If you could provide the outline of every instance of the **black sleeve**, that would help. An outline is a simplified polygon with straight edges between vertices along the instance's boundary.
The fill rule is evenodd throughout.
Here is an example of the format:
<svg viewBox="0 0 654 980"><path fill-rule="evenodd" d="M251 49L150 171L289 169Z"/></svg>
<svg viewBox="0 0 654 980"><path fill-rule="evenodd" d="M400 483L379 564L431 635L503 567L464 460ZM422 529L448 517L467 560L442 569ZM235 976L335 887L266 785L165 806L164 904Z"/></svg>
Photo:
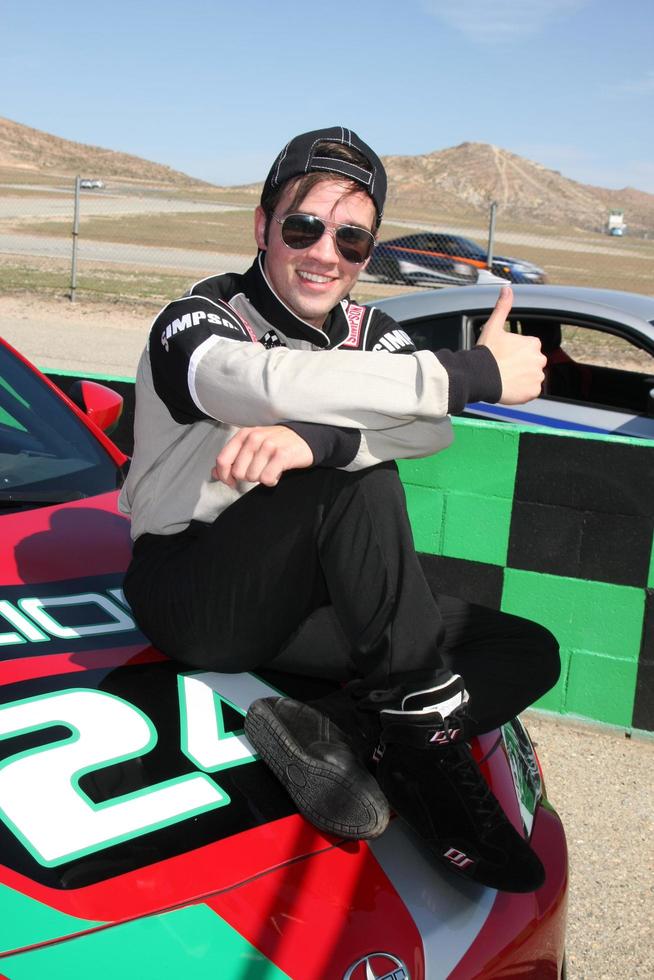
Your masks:
<svg viewBox="0 0 654 980"><path fill-rule="evenodd" d="M355 457L360 448L361 438L360 430L347 427L331 426L308 422L285 421L281 423L295 432L310 446L314 460L313 465L337 468L346 467Z"/></svg>
<svg viewBox="0 0 654 980"><path fill-rule="evenodd" d="M502 389L501 377L496 359L486 346L477 346L469 350L450 351L446 349L436 352L436 356L447 372L449 379L448 410L450 414L459 414L467 403L481 400L494 403L501 399Z"/></svg>
<svg viewBox="0 0 654 980"><path fill-rule="evenodd" d="M162 310L153 323L149 337L149 352L155 390L167 407L175 421L186 424L208 417L198 406L193 399L189 385L189 372L192 367L193 357L201 355L202 344L214 342L254 342L256 338L248 327L228 304L222 301L215 301L199 296L189 296L172 302Z"/></svg>

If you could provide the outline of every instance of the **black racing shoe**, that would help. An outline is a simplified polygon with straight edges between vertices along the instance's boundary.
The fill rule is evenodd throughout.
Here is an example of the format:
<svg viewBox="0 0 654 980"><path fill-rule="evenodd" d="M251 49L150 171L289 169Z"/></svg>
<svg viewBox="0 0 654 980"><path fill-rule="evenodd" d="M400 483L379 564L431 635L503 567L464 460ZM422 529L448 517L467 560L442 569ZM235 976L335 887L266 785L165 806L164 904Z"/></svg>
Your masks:
<svg viewBox="0 0 654 980"><path fill-rule="evenodd" d="M387 827L390 815L388 804L375 779L359 760L347 738L333 721L309 705L287 698L270 697L253 701L245 718L245 733L259 754L281 782L302 814L319 829L338 836L354 839L378 837Z"/></svg>
<svg viewBox="0 0 654 980"><path fill-rule="evenodd" d="M427 704L422 692L405 696L401 702L415 710L390 709L381 711L382 735L378 753L378 781L390 804L422 839L432 853L448 868L489 887L508 892L531 892L543 885L545 873L541 862L526 840L516 831L488 786L463 737L466 729L466 697L448 714L446 710L456 701L455 688L458 677L442 687L444 699Z"/></svg>

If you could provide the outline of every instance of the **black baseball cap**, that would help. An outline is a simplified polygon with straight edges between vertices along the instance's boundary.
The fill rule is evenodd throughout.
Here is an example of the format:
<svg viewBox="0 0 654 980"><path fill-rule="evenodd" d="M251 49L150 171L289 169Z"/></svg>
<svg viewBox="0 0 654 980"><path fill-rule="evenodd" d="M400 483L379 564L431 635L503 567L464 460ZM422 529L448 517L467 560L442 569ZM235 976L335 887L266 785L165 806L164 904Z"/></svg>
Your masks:
<svg viewBox="0 0 654 980"><path fill-rule="evenodd" d="M262 193L262 200L271 192L289 180L313 172L328 172L346 177L360 184L373 200L377 211L377 224L381 222L387 187L387 178L383 164L374 151L351 130L343 127L332 127L312 131L296 136L284 147L275 160L265 181ZM334 156L324 155L324 147L317 152L317 146L324 141L341 144L355 149L368 159L369 166L364 168Z"/></svg>

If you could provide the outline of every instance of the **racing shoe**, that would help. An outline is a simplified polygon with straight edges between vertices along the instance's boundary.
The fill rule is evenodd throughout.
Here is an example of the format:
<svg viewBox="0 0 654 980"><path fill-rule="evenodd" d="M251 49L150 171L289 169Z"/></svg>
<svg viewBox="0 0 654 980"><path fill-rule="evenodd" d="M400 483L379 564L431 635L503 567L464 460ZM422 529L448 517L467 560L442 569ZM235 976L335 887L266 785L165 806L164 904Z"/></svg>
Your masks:
<svg viewBox="0 0 654 980"><path fill-rule="evenodd" d="M302 814L320 830L342 837L356 839L377 837L385 830L390 816L388 804L375 779L359 760L350 742L338 726L325 715L311 706L289 698L270 697L253 701L245 717L245 733L259 754L283 785Z"/></svg>
<svg viewBox="0 0 654 980"><path fill-rule="evenodd" d="M382 736L377 753L378 762L377 779L391 806L422 839L434 856L451 870L492 888L510 892L531 892L543 885L545 874L541 862L524 838L516 831L488 786L465 740L467 723L467 696L460 676L454 675L448 682L434 688L406 693L396 706L381 709Z"/></svg>

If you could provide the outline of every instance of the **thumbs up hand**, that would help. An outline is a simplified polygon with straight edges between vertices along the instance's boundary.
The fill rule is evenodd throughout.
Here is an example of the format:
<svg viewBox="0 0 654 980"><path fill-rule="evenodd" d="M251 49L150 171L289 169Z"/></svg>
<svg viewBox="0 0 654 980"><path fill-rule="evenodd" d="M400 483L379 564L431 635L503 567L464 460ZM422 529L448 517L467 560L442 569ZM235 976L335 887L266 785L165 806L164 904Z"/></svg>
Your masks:
<svg viewBox="0 0 654 980"><path fill-rule="evenodd" d="M496 359L500 373L502 385L502 393L499 403L507 405L520 404L539 396L544 379L544 368L547 360L542 353L539 338L515 334L505 331L504 325L512 307L513 295L511 287L502 287L494 310L482 329L478 342L479 345L487 346Z"/></svg>

